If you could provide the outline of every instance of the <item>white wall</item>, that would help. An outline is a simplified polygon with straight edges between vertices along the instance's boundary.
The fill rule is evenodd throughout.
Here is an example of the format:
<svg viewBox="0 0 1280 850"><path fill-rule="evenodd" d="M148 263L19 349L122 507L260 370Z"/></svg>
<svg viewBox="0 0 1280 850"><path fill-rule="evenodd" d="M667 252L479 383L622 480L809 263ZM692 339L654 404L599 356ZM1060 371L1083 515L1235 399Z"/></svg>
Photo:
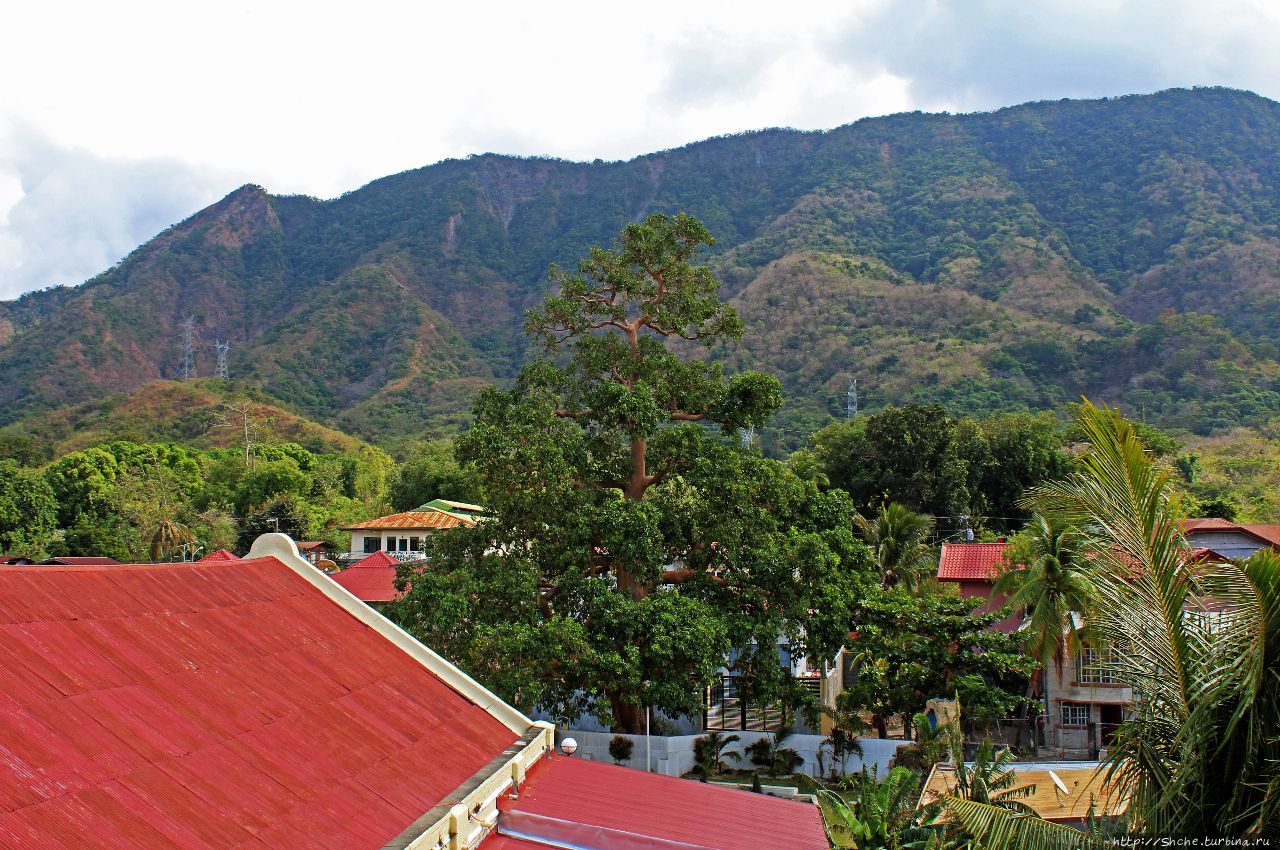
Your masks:
<svg viewBox="0 0 1280 850"><path fill-rule="evenodd" d="M692 770L694 765L694 743L700 735L652 736L650 740L652 772L679 777ZM887 771L888 763L899 747L907 745L909 741L892 739L860 738L864 756L851 756L845 766L845 772L858 772L864 764L880 775ZM574 757L613 763L608 751L609 742L615 733L571 729L559 737L573 737L580 747ZM797 772L816 775L818 749L826 739L822 736L796 734L787 739L786 745L795 750L805 759ZM632 757L624 766L643 770L645 766L645 735L623 735L634 742ZM725 734L738 734L742 739L728 749L741 753L748 745L761 738L768 737L769 733L745 731ZM744 756L740 764L743 768L752 768L751 762ZM826 770L830 770L830 758L826 757ZM734 762L726 757L726 763L734 767Z"/></svg>

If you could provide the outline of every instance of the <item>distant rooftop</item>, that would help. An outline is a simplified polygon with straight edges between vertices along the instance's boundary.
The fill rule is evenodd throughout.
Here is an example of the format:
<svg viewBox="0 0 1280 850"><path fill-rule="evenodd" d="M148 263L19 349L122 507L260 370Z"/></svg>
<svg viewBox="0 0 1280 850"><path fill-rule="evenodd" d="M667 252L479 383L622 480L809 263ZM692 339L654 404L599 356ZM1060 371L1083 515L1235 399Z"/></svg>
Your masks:
<svg viewBox="0 0 1280 850"><path fill-rule="evenodd" d="M992 543L943 543L937 575L938 581L991 581L997 577L1004 554L1008 546L1006 542Z"/></svg>
<svg viewBox="0 0 1280 850"><path fill-rule="evenodd" d="M395 586L396 572L399 561L384 551L376 551L342 570L331 574L332 579L362 601L368 603L384 603L396 600L400 595Z"/></svg>
<svg viewBox="0 0 1280 850"><path fill-rule="evenodd" d="M438 509L408 511L389 515L342 527L341 530L350 531L393 529L400 530L435 530L453 528L462 525L475 525L475 519Z"/></svg>

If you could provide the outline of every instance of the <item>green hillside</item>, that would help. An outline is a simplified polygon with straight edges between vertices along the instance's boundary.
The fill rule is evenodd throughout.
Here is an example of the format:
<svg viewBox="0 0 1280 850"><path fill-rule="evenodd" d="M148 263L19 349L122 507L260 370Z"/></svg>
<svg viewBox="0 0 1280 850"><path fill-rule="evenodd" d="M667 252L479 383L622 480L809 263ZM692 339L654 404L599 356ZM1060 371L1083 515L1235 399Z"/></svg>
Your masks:
<svg viewBox="0 0 1280 850"><path fill-rule="evenodd" d="M276 196L250 185L151 240L114 268L75 289L55 289L0 306L0 423L95 399L176 374L180 320L194 314L203 341L199 369L212 371L212 339L232 339L231 371L302 415L372 440L457 430L478 387L510 378L526 356L520 316L546 292L548 262L574 263L590 244L608 242L625 223L653 211L686 211L704 220L719 241L709 259L749 327L743 350L731 363L774 372L790 397L767 441L784 448L841 410L847 381L857 376L865 409L908 400L941 402L959 414L1058 407L1082 394L1121 405L1156 424L1205 434L1227 426L1263 424L1280 415L1280 353L1270 332L1280 312L1280 104L1233 89L1196 89L1091 101L1042 102L976 115L906 114L862 121L827 132L769 130L706 141L624 162L576 163L485 154L386 177L332 201Z"/></svg>

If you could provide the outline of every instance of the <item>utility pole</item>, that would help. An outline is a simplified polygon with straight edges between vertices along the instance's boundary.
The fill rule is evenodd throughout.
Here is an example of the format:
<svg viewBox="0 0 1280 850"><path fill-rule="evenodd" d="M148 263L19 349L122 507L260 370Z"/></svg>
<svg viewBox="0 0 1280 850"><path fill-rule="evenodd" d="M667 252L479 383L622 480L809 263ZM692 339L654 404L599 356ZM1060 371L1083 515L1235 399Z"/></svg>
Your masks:
<svg viewBox="0 0 1280 850"><path fill-rule="evenodd" d="M182 352L178 371L179 379L185 381L196 377L195 347L195 321L194 316L189 315L180 325L182 333Z"/></svg>
<svg viewBox="0 0 1280 850"><path fill-rule="evenodd" d="M855 418L858 412L858 402L857 379L853 378L849 385L846 396L846 419L849 420Z"/></svg>
<svg viewBox="0 0 1280 850"><path fill-rule="evenodd" d="M220 341L215 338L215 346L217 353L217 359L216 376L224 381L229 379L228 357L230 346L229 340L224 342Z"/></svg>

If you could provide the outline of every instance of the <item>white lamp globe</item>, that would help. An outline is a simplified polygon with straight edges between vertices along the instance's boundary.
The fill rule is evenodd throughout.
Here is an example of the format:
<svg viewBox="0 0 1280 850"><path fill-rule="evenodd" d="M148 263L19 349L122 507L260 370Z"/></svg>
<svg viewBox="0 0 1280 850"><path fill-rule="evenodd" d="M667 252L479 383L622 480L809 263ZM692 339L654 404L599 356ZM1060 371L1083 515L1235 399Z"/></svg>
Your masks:
<svg viewBox="0 0 1280 850"><path fill-rule="evenodd" d="M578 742L573 738L569 737L563 739L560 747L563 753L567 756L572 756L576 751L578 747Z"/></svg>

